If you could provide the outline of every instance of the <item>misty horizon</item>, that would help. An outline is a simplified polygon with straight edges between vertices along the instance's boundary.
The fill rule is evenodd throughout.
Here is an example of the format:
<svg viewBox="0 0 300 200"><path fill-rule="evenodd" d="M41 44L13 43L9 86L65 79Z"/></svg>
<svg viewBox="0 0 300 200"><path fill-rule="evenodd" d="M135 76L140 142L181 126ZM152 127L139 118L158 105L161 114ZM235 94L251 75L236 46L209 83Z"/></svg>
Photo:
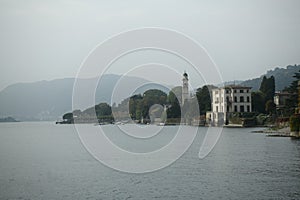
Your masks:
<svg viewBox="0 0 300 200"><path fill-rule="evenodd" d="M300 63L299 53L300 49L298 33L300 29L300 14L298 10L300 3L292 0L286 1L259 1L243 2L232 0L224 2L192 1L174 3L170 1L161 2L152 0L151 4L145 1L113 2L63 1L59 2L31 0L17 4L13 1L0 1L0 23L3 31L0 33L1 51L0 67L1 71L0 90L13 83L38 81L69 77L76 77L79 68L86 57L95 47L112 36L128 30L144 27L160 27L178 31L196 40L207 52L218 67L224 81L235 80L247 80L258 76L275 67L283 67ZM113 74L122 74L117 67ZM125 60L130 64L131 60ZM141 59L146 58L141 55Z"/></svg>
<svg viewBox="0 0 300 200"><path fill-rule="evenodd" d="M269 69L264 73L262 74L258 74L258 75L254 77L250 77L245 79L224 80L222 81L224 82L216 83L207 83L208 86L209 85L214 85L216 86L224 84L233 82L237 82L237 83L245 81L252 80L256 78L259 78L271 71L273 71L276 69L285 69L289 66L295 66L299 64L295 64L293 65L281 66L277 66ZM29 81L19 82L12 83L8 85L1 89L0 88L0 92L7 88L8 87L17 84L28 84L32 83L43 82L44 81L49 82L57 80L70 79L76 79L76 76L72 77L65 77L57 78L45 79ZM80 79L98 79L102 76L93 76L95 77L77 78ZM112 75L123 76L123 74L112 73L104 74L106 75ZM177 86L181 85L181 82L179 80L178 82L174 82L173 86ZM206 85L206 83L201 83L203 84L199 84L198 87L202 87L202 86ZM138 78L138 76L127 76L126 74L127 77L131 77Z"/></svg>

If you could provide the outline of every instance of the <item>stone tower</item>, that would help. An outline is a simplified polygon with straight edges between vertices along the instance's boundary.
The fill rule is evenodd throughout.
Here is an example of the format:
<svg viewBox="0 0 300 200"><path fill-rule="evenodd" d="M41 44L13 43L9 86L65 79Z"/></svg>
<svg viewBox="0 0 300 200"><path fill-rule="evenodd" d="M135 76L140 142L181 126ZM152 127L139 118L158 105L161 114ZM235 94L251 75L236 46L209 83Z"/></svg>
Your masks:
<svg viewBox="0 0 300 200"><path fill-rule="evenodd" d="M189 99L189 95L188 82L188 74L185 72L184 71L182 82L183 80L182 91L182 105L184 105L185 101Z"/></svg>

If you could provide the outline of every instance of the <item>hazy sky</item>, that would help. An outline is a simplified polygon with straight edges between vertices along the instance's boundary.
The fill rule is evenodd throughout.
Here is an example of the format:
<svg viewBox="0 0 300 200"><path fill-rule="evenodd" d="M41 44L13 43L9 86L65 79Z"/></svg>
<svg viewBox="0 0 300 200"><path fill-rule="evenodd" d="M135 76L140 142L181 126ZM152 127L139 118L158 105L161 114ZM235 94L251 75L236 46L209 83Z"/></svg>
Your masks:
<svg viewBox="0 0 300 200"><path fill-rule="evenodd" d="M244 1L240 0L218 1L185 0L180 1L168 0L133 0L121 1L111 0L107 1L77 0L64 0L60 1L48 0L29 0L25 1L15 0L0 0L0 7L0 89L12 83L45 80L67 77L74 77L82 61L95 46L110 36L130 29L142 27L159 27L177 30L190 36L204 46L219 68L224 80L245 79L256 77L274 67L300 63L300 0L254 0Z"/></svg>

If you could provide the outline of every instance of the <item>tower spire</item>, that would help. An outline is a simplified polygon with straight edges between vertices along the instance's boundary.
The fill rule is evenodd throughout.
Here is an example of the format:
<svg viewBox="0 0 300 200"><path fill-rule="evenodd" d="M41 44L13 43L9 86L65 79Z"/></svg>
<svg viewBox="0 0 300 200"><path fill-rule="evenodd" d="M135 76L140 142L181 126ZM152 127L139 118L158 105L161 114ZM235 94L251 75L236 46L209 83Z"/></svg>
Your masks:
<svg viewBox="0 0 300 200"><path fill-rule="evenodd" d="M189 82L188 77L188 73L187 75L186 71L184 71L183 76L182 82L183 80L182 87L182 105L184 105L184 103L189 97L188 80Z"/></svg>

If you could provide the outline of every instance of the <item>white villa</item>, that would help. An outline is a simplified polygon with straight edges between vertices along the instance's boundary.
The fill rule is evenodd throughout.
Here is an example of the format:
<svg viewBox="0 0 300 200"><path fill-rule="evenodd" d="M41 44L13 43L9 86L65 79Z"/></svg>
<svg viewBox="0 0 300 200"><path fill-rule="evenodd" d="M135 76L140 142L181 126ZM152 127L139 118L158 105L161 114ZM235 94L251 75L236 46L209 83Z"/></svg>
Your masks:
<svg viewBox="0 0 300 200"><path fill-rule="evenodd" d="M211 94L211 103L212 111L206 113L206 122L211 125L220 125L227 124L229 119L228 120L229 113L240 112L252 112L251 101L251 87L248 87L236 85L231 85L220 88L218 88L212 89Z"/></svg>

